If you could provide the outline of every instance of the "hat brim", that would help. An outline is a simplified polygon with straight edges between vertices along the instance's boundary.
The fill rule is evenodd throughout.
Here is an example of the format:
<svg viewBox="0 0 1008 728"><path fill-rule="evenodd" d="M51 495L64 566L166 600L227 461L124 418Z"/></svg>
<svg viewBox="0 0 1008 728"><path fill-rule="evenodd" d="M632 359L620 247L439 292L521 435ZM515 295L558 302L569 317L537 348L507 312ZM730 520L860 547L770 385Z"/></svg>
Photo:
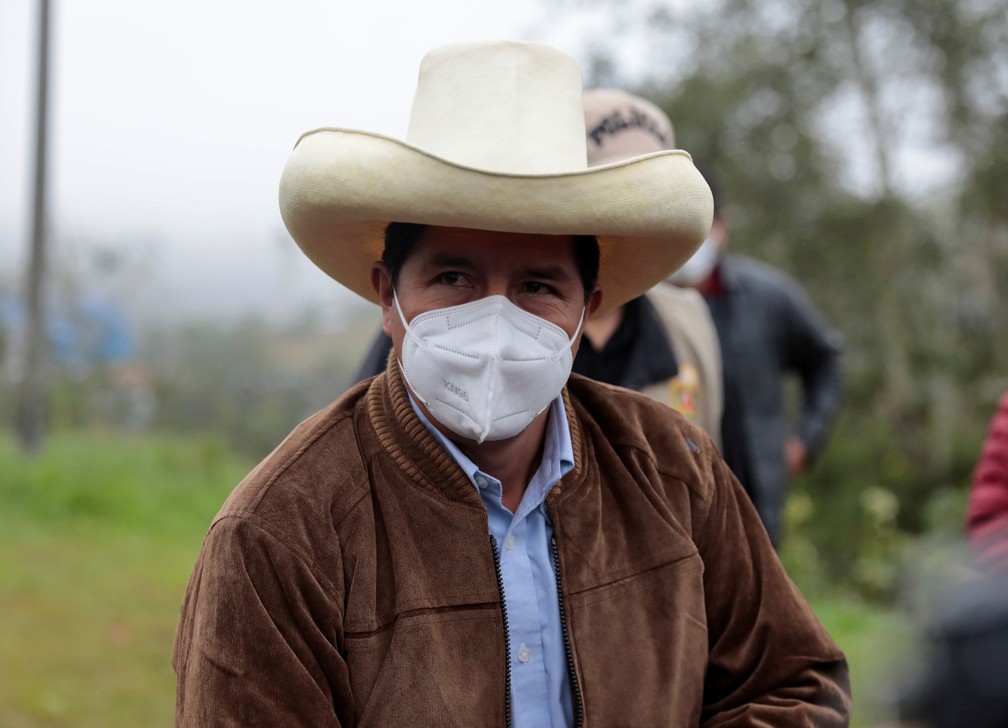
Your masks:
<svg viewBox="0 0 1008 728"><path fill-rule="evenodd" d="M320 129L301 136L281 176L279 196L282 217L292 237L308 257L327 274L367 300L378 303L371 282L371 265L383 255L385 227L392 221L508 232L597 236L600 250L599 284L603 291L602 311L623 304L666 278L686 261L708 234L714 212L711 191L686 151L664 151L613 164L568 173L541 175L499 173L455 164L399 140L367 132L338 129Z"/></svg>

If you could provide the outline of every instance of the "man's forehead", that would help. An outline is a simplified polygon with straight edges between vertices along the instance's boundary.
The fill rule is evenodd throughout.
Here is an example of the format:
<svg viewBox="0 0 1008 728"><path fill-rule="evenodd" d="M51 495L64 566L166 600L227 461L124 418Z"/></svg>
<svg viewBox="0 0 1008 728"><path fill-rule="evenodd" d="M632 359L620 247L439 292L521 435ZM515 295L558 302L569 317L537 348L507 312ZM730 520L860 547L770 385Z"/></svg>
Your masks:
<svg viewBox="0 0 1008 728"><path fill-rule="evenodd" d="M440 269L449 268L461 270L505 270L511 273L543 279L558 280L574 279L577 275L572 257L557 257L533 254L512 256L488 255L469 255L443 251L434 251L429 254L418 256L418 267Z"/></svg>

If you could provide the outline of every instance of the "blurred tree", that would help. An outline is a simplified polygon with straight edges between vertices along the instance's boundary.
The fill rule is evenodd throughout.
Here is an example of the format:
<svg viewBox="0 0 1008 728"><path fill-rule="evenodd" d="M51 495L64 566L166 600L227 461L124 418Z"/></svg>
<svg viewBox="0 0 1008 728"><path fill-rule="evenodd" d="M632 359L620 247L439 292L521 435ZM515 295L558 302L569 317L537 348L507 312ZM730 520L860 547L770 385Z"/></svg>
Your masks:
<svg viewBox="0 0 1008 728"><path fill-rule="evenodd" d="M44 300L46 291L47 227L47 157L48 127L50 4L48 0L39 0L36 132L34 168L32 235L26 279L27 318L25 356L22 368L16 420L16 430L22 451L30 455L36 454L42 446L46 428L46 353L45 349L46 315Z"/></svg>
<svg viewBox="0 0 1008 728"><path fill-rule="evenodd" d="M156 402L151 425L169 431L223 433L232 447L244 455L263 458L295 425L339 396L349 384L374 331L371 321L357 330L327 333L314 326L278 328L253 319L238 323L196 322L148 330L141 346L141 357L151 365Z"/></svg>
<svg viewBox="0 0 1008 728"><path fill-rule="evenodd" d="M1003 0L712 0L703 4L649 0L555 0L557 10L610 13L606 34L591 38L586 86L620 84L662 104L676 125L676 142L719 179L732 223L731 247L772 263L796 276L845 337L849 388L829 449L817 467L799 484L819 507L803 522L837 573L849 573L857 561L860 545L846 543L882 489L897 495L899 528L914 531L924 527L928 500L967 483L988 414L1008 379L1008 348L1001 342L1008 325L1008 203L1008 7ZM620 63L645 70L621 78Z"/></svg>

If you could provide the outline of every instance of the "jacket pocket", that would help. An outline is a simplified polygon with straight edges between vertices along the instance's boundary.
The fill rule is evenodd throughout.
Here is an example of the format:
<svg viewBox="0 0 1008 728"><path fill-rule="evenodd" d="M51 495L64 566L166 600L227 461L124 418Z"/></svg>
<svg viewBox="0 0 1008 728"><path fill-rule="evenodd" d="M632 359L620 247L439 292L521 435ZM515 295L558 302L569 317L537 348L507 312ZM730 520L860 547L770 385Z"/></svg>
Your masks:
<svg viewBox="0 0 1008 728"><path fill-rule="evenodd" d="M373 632L344 635L344 646L359 727L430 726L503 726L504 690L504 639L499 607L495 604L478 607L443 610L422 610L401 614L392 623Z"/></svg>
<svg viewBox="0 0 1008 728"><path fill-rule="evenodd" d="M700 716L707 656L707 630L702 576L703 566L699 555L695 552L582 592L569 595L571 635L580 672L586 715L589 725L659 725L680 726L697 725Z"/></svg>

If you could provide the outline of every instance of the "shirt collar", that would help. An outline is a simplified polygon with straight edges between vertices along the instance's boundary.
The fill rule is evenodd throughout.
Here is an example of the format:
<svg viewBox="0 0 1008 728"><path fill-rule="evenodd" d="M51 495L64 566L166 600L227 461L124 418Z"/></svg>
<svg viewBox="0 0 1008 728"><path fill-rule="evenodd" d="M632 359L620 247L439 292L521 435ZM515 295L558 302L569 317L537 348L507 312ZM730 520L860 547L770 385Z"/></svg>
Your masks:
<svg viewBox="0 0 1008 728"><path fill-rule="evenodd" d="M574 456L569 424L564 405L562 395L558 395L549 405L550 410L544 440L542 462L528 485L529 490L534 490L537 502L543 500L551 488L574 467ZM435 428L416 403L408 389L406 389L410 404L420 420L433 436L457 462L477 490L476 478L479 474L494 476L480 471L479 467L460 450L457 445Z"/></svg>

